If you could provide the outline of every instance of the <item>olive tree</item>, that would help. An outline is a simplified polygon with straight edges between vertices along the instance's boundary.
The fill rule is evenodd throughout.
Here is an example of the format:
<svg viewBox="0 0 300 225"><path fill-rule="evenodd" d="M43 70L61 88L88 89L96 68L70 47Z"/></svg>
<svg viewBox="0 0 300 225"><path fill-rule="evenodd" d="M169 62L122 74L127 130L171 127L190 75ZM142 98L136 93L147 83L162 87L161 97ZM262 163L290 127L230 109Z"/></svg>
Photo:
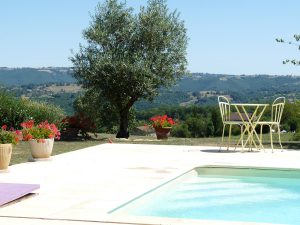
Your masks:
<svg viewBox="0 0 300 225"><path fill-rule="evenodd" d="M186 60L187 37L184 22L180 20L178 11L169 12L165 0L149 0L147 6L141 7L139 12L135 14L132 8L127 7L125 3L121 3L116 0L106 0L105 3L97 5L95 13L92 17L89 27L83 31L83 36L86 41L86 45L80 45L79 52L74 54L71 58L74 68L74 75L83 88L89 91L95 92L100 95L109 102L113 110L117 112L119 119L119 130L117 134L117 138L128 138L129 113L131 108L137 100L142 99L152 100L157 95L160 88L165 87L169 87L185 74L187 61ZM101 106L94 105L95 109Z"/></svg>
<svg viewBox="0 0 300 225"><path fill-rule="evenodd" d="M280 43L286 43L288 44L297 46L300 51L300 44L297 43L295 43L300 41L300 35L295 34L294 36L293 36L295 40L297 42L290 41L287 42L281 38L277 38L276 41ZM294 64L295 65L300 65L300 61L295 59L287 59L283 61L283 64L290 63Z"/></svg>

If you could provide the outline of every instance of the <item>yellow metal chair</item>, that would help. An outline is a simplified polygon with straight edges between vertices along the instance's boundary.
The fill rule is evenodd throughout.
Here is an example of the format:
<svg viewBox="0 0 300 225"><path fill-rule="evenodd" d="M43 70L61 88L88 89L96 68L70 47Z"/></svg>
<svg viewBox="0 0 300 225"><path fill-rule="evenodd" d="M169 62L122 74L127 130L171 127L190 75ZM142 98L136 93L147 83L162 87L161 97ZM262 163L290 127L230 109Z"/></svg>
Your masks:
<svg viewBox="0 0 300 225"><path fill-rule="evenodd" d="M272 104L271 113L271 120L269 121L260 121L256 124L259 125L260 125L260 140L262 144L262 131L263 125L265 125L269 126L270 132L270 140L272 151L273 153L273 139L272 134L273 128L277 130L279 141L280 146L282 150L282 147L280 133L280 123L282 116L284 108L285 102L285 97L278 97L280 98L276 98Z"/></svg>
<svg viewBox="0 0 300 225"><path fill-rule="evenodd" d="M227 97L223 96L218 96L218 100L221 116L223 124L222 138L220 148L219 150L221 150L222 146L223 146L225 130L226 126L229 125L229 130L228 139L227 150L229 150L229 146L231 141L231 135L232 125L237 125L241 127L241 133L243 124L241 120L236 116L238 116L237 113L232 113L231 111L230 102Z"/></svg>

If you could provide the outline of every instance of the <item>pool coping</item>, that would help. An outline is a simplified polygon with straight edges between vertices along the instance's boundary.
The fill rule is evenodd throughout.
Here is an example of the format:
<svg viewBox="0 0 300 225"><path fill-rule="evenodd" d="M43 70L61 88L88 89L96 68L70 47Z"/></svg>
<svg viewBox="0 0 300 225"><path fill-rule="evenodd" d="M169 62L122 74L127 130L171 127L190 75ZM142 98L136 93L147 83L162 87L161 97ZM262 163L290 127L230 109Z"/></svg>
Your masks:
<svg viewBox="0 0 300 225"><path fill-rule="evenodd" d="M276 153L264 152L218 152L218 147L206 146L149 145L133 144L103 144L76 151L55 156L49 162L39 162L20 164L11 167L8 173L0 174L0 181L13 182L23 180L29 183L41 183L41 189L36 197L0 209L0 223L16 220L24 224L50 224L54 221L62 221L69 224L80 224L97 222L99 224L119 223L128 224L187 224L185 219L126 217L113 216L107 212L146 192L199 166L230 167L234 166L251 167L258 167L290 169L299 169L300 152L294 151L274 152ZM77 162L82 158L88 159L87 169L83 171L78 167ZM91 199L92 195L82 191L91 189L101 195L99 199ZM113 175L102 173L94 173L103 170L111 170ZM76 174L87 183L81 183L76 180ZM113 178L116 176L124 176L123 180L117 181ZM44 172L50 174L49 181L45 180ZM68 199L73 196L79 198L67 203ZM214 221L201 221L206 224L216 224ZM52 169L59 173L59 177L54 177ZM89 196L76 196L77 192L86 194ZM101 191L92 189L91 185L101 189ZM218 224L230 224L227 222L217 221ZM99 179L93 179L95 174L99 175ZM53 183L60 182L57 188ZM78 187L70 186L74 182ZM201 220L196 220L195 224L199 224ZM188 225L195 222L188 220ZM52 206L58 207L53 210ZM92 172L87 176L88 171Z"/></svg>

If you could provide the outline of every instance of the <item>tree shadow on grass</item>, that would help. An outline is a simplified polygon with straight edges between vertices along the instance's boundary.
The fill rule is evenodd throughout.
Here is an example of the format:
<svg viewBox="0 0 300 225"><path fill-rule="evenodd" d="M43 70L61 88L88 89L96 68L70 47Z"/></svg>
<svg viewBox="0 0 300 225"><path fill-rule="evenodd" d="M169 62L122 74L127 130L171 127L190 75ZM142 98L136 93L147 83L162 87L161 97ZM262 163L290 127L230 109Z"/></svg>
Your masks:
<svg viewBox="0 0 300 225"><path fill-rule="evenodd" d="M291 149L292 150L300 150L300 142L295 142L291 143L287 143L283 145L285 146L282 147L287 148L287 150Z"/></svg>
<svg viewBox="0 0 300 225"><path fill-rule="evenodd" d="M200 150L201 152L212 153L237 153L240 151L238 150L234 150L230 149L228 150L224 149L218 150L220 149L206 149L204 150Z"/></svg>
<svg viewBox="0 0 300 225"><path fill-rule="evenodd" d="M85 136L78 135L76 136L62 136L60 140L58 141L71 142L79 142L92 141L103 142L108 141L109 138L105 137L101 137L101 138L98 136L91 136L91 135L87 137L88 136L83 137Z"/></svg>

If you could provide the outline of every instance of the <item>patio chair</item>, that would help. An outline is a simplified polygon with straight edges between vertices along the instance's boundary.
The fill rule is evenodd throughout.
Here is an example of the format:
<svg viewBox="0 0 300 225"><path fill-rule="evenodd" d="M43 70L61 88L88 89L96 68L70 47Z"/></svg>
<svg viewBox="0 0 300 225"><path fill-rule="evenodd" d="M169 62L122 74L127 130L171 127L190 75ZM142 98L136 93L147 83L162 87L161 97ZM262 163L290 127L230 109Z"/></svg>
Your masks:
<svg viewBox="0 0 300 225"><path fill-rule="evenodd" d="M269 121L260 121L256 124L259 125L260 125L260 140L262 143L262 129L264 125L265 125L269 126L270 134L270 140L272 151L273 153L273 139L272 134L273 128L277 130L279 142L282 151L283 148L282 147L280 133L280 123L282 116L284 108L285 102L285 97L277 97L272 104L271 109L271 120Z"/></svg>
<svg viewBox="0 0 300 225"><path fill-rule="evenodd" d="M243 123L239 116L236 112L231 112L230 102L227 97L223 96L218 96L218 100L221 116L223 124L222 138L220 147L219 151L221 151L221 150L224 140L225 129L228 124L229 126L229 132L228 137L227 150L229 150L229 147L231 139L231 135L232 125L236 125L240 126L241 130L241 134L243 131Z"/></svg>

